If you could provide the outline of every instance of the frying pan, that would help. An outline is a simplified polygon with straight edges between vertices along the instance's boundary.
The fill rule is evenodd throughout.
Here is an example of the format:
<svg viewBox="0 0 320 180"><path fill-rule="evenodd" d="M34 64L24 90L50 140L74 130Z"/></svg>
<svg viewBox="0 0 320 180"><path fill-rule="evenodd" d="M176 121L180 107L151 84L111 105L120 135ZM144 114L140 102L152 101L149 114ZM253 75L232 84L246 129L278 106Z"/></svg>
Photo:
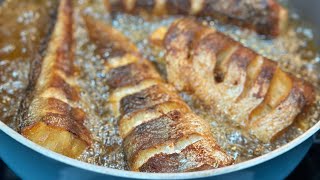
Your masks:
<svg viewBox="0 0 320 180"><path fill-rule="evenodd" d="M7 164L17 175L23 179L69 179L136 179L140 178L145 179L195 179L193 178L210 179L283 179L298 165L308 151L314 140L315 135L320 128L320 121L302 135L285 145L269 153L247 161L230 166L217 169L197 172L179 173L143 173L120 170L97 166L72 159L46 149L28 140L10 128L0 121L0 158L4 160ZM320 8L320 1L316 0L291 0L290 5L302 16L303 20L307 21L313 24L314 28L314 34L316 34L315 42L320 45L320 11L317 10Z"/></svg>

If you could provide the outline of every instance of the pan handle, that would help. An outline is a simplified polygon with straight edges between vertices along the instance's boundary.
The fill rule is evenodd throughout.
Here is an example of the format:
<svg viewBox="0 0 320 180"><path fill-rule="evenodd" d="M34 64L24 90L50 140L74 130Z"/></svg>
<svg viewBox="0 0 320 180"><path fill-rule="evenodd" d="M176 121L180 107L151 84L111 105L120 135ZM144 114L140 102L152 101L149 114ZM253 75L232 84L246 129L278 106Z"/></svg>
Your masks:
<svg viewBox="0 0 320 180"><path fill-rule="evenodd" d="M320 131L319 131L313 135L313 142L316 144L320 144Z"/></svg>

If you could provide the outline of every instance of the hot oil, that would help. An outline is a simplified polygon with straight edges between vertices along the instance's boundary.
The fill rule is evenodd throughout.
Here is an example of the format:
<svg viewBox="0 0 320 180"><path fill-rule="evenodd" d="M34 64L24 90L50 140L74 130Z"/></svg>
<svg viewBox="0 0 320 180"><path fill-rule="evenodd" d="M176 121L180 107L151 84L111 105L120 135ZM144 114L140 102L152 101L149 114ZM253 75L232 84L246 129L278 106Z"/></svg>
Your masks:
<svg viewBox="0 0 320 180"><path fill-rule="evenodd" d="M102 166L120 169L128 169L124 157L122 146L122 142L118 132L118 119L114 118L109 110L108 105L109 90L105 81L106 74L104 66L104 61L95 52L95 47L88 39L87 33L81 17L80 12L88 13L111 24L126 35L137 44L143 55L152 61L158 68L161 74L165 77L165 70L161 62L164 56L164 52L150 48L147 41L148 35L159 27L164 26L169 26L177 17L170 16L163 18L148 18L148 20L140 16L133 16L120 13L115 15L112 19L105 11L102 0L81 0L76 2L75 11L75 38L76 42L75 53L75 60L76 64L79 69L79 78L78 82L81 89L82 100L80 106L87 112L87 120L85 124L92 133L94 141L93 146L83 153L78 159L82 161ZM287 33L283 36L274 40L267 40L249 31L240 29L234 26L226 25L222 25L210 19L203 19L206 23L229 35L245 45L254 49L260 53L279 62L287 70L298 76L306 79L318 87L320 77L317 74L317 69L320 57L316 52L315 47L312 43L313 35L311 29L302 23L297 15L292 13L290 27ZM183 98L197 114L211 123L212 127L212 131L218 142L223 148L239 162L245 161L269 152L285 144L300 135L319 120L320 98L318 94L317 103L309 112L300 116L295 124L289 128L287 132L276 141L270 144L265 144L258 141L255 138L244 132L221 115L216 115L209 110L203 107L201 103L187 93L180 93ZM6 93L10 92L12 95L7 99L11 103L0 104L1 112L0 111L1 119L6 116L6 121L11 127L16 128L10 123L13 115L16 110L18 99L12 98L20 95L25 86L27 81L28 63L18 58L13 58L17 60L13 60L0 59L0 82L1 100L7 97ZM30 24L26 29L36 26ZM6 86L4 84L13 84ZM18 85L14 86L17 81Z"/></svg>
<svg viewBox="0 0 320 180"><path fill-rule="evenodd" d="M0 8L0 86L0 119L13 129L16 129L17 125L14 121L14 116L16 113L25 89L28 83L28 78L30 63L37 53L40 46L41 39L44 38L49 27L50 13L54 8L55 2L48 2L44 0L39 1L31 0L22 1L14 0L8 0L3 3Z"/></svg>
<svg viewBox="0 0 320 180"><path fill-rule="evenodd" d="M94 141L93 146L83 153L79 159L86 162L103 166L119 169L128 169L125 161L122 146L122 140L119 135L118 130L117 119L111 116L108 106L109 89L105 82L106 74L104 66L104 62L95 51L95 46L89 40L87 34L85 25L81 16L81 12L91 12L95 16L108 21L109 16L105 14L103 6L101 8L102 1L79 1L75 9L75 41L76 39L75 57L76 65L78 66L80 75L78 84L81 88L82 101L81 105L87 114L86 126L92 133Z"/></svg>
<svg viewBox="0 0 320 180"><path fill-rule="evenodd" d="M278 61L284 69L291 72L299 77L302 77L312 82L317 86L319 82L319 78L317 74L314 66L318 66L319 55L316 52L313 42L313 35L311 29L302 22L296 14L291 14L291 21L288 31L285 35L273 40L267 39L252 32L229 25L223 25L209 18L202 19L206 23L229 35L233 38L263 55L271 59ZM125 168L121 151L121 140L118 135L117 128L117 120L110 116L107 107L106 99L108 98L108 91L103 82L104 73L100 58L93 54L94 49L94 45L88 43L86 50L80 50L86 57L79 58L86 60L77 64L80 66L86 66L91 67L86 70L92 78L86 79L83 83L87 89L92 89L86 94L93 94L96 99L91 105L93 109L100 111L103 115L95 114L97 121L91 121L91 129L100 141L97 146L84 153L80 159L89 162L110 167L116 167L115 164L108 164L108 162L118 162L121 167ZM283 135L274 142L270 144L261 143L255 138L244 132L221 115L213 113L209 110L203 107L197 100L187 93L180 93L183 98L198 115L211 122L212 127L212 131L218 142L223 148L239 162L245 161L269 152L287 143L304 132L318 121L318 112L320 109L320 104L318 104L309 112L302 115L296 123ZM117 13L112 18L108 16L103 8L102 2L96 3L87 2L84 12L88 13L112 25L119 30L136 43L143 55L154 63L164 78L165 76L165 69L162 63L164 52L160 50L156 50L150 47L148 43L148 35L161 26L168 26L179 17L170 16L163 18L134 16L121 13ZM85 30L80 30L84 33L79 37L80 41L87 41ZM94 83L88 87L87 81ZM104 150L102 144L109 150ZM116 157L120 154L121 158ZM319 96L316 101L319 102Z"/></svg>

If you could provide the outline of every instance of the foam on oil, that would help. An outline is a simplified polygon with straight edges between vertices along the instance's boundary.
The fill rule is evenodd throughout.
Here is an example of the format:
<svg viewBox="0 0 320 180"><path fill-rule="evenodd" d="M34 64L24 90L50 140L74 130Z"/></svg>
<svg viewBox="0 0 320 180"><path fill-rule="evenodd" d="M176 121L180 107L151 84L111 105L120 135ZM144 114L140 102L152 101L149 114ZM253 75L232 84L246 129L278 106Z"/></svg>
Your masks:
<svg viewBox="0 0 320 180"><path fill-rule="evenodd" d="M87 112L87 120L85 124L92 133L94 141L93 146L83 153L78 159L93 164L119 169L128 169L125 160L122 148L122 142L118 132L118 120L111 115L108 106L109 89L105 81L106 73L103 65L104 61L95 53L95 46L89 41L83 21L80 13L88 13L111 24L130 38L139 48L144 56L155 63L161 74L165 77L164 66L160 63L164 56L164 52L150 48L147 40L150 33L162 26L169 26L177 17L171 16L160 18L146 18L118 13L111 18L105 10L102 0L80 0L75 3L75 38L76 42L75 55L75 62L79 70L79 78L78 83L81 89L82 101L78 104ZM40 37L42 30L39 22L45 22L45 9L25 6L19 11L12 11L17 14L11 18L10 24L0 27L2 31L9 32L9 27L18 27L15 36L4 33L0 46L0 119L14 129L18 126L13 120L22 94L27 84L30 59L35 48L36 38L32 42L32 38ZM223 25L209 18L204 18L203 21L223 32L263 55L277 61L288 71L311 82L319 89L320 78L317 72L320 68L320 57L313 42L314 36L309 26L301 20L297 14L291 12L291 22L285 35L272 40L267 40L251 31L240 29L231 25ZM300 116L293 126L275 142L271 144L265 144L258 141L253 137L241 131L239 127L235 126L223 116L214 114L202 106L200 102L187 93L181 93L182 97L199 116L211 122L213 133L220 145L239 162L245 161L269 152L283 145L302 134L319 120L320 104L320 98L318 93L316 104L311 110ZM4 21L5 17L0 17L0 21ZM40 21L34 21L41 17ZM8 6L3 3L2 7ZM0 12L5 11L3 7ZM28 0L32 2L30 6L35 2Z"/></svg>

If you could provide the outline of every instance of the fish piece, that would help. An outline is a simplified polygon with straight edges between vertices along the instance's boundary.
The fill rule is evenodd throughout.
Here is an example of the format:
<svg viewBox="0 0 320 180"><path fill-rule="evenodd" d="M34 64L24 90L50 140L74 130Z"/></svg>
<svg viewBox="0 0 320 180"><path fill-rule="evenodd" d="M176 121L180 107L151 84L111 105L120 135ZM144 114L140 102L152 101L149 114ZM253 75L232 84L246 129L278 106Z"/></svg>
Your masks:
<svg viewBox="0 0 320 180"><path fill-rule="evenodd" d="M120 37L111 36L111 32L117 31L107 24L85 15L84 19L86 23L90 39L96 44L97 51L101 56L106 53L103 49L106 45L99 45L103 42L112 46L113 43L121 46L116 46L115 51L119 52L119 48L122 53L116 55L112 52L106 52L112 57L104 57L107 74L107 83L111 90L111 95L109 99L111 110L114 115L119 118L119 126L120 134L124 141L124 149L129 168L134 171L153 172L182 172L209 169L221 167L229 165L233 163L233 159L222 150L217 144L213 136L208 122L194 114L178 95L174 87L166 83L161 79L159 74L150 62L142 57L135 50L127 49L132 43L120 33L115 33ZM149 66L137 68L144 64ZM123 41L120 44L117 40ZM92 35L93 31L96 35ZM109 51L113 51L112 47Z"/></svg>
<svg viewBox="0 0 320 180"><path fill-rule="evenodd" d="M163 38L163 47L166 51L165 61L168 81L172 84L180 91L189 91L218 113L223 113L230 119L243 127L243 129L250 132L263 142L269 142L273 140L289 126L293 123L297 115L314 102L315 96L313 87L307 83L282 70L277 63L260 55L213 28L203 25L190 18L186 18L175 21L169 28L164 36L163 29L160 35L152 34L151 38L156 36L158 43L161 37Z"/></svg>
<svg viewBox="0 0 320 180"><path fill-rule="evenodd" d="M257 108L252 111L248 124L248 128L250 132L254 134L263 141L267 141L272 140L279 134L283 133L286 128L293 123L297 115L303 112L304 108L309 105L313 103L315 98L314 91L313 87L307 83L283 71L278 68L275 73L270 83L269 89L263 101Z"/></svg>
<svg viewBox="0 0 320 180"><path fill-rule="evenodd" d="M21 134L29 139L42 146L51 150L73 158L78 157L92 142L90 133L83 124L86 119L86 115L84 111L76 106L77 102L80 100L79 89L76 82L75 70L73 66L73 30L72 25L73 21L73 17L72 13L73 9L71 0L62 0L59 6L57 19L46 53L41 62L37 65L42 67L33 67L32 71L38 71L37 68L39 68L39 73L37 78L32 78L30 84L36 84L30 96L31 100L30 104L27 108L27 114L21 119L20 128Z"/></svg>
<svg viewBox="0 0 320 180"><path fill-rule="evenodd" d="M136 84L144 80L149 79L160 79L159 75L155 70L151 63L147 61L137 61L137 62L114 68L108 71L107 81L108 85L112 88L119 88L127 86Z"/></svg>
<svg viewBox="0 0 320 180"><path fill-rule="evenodd" d="M111 12L115 12L119 11L136 14L139 13L146 13L156 15L164 15L168 14L173 15L191 15L201 17L209 16L219 20L225 23L233 24L256 31L257 33L266 35L271 37L275 37L281 34L285 29L287 24L288 14L287 10L283 7L275 0L199 0L105 0L105 7Z"/></svg>

